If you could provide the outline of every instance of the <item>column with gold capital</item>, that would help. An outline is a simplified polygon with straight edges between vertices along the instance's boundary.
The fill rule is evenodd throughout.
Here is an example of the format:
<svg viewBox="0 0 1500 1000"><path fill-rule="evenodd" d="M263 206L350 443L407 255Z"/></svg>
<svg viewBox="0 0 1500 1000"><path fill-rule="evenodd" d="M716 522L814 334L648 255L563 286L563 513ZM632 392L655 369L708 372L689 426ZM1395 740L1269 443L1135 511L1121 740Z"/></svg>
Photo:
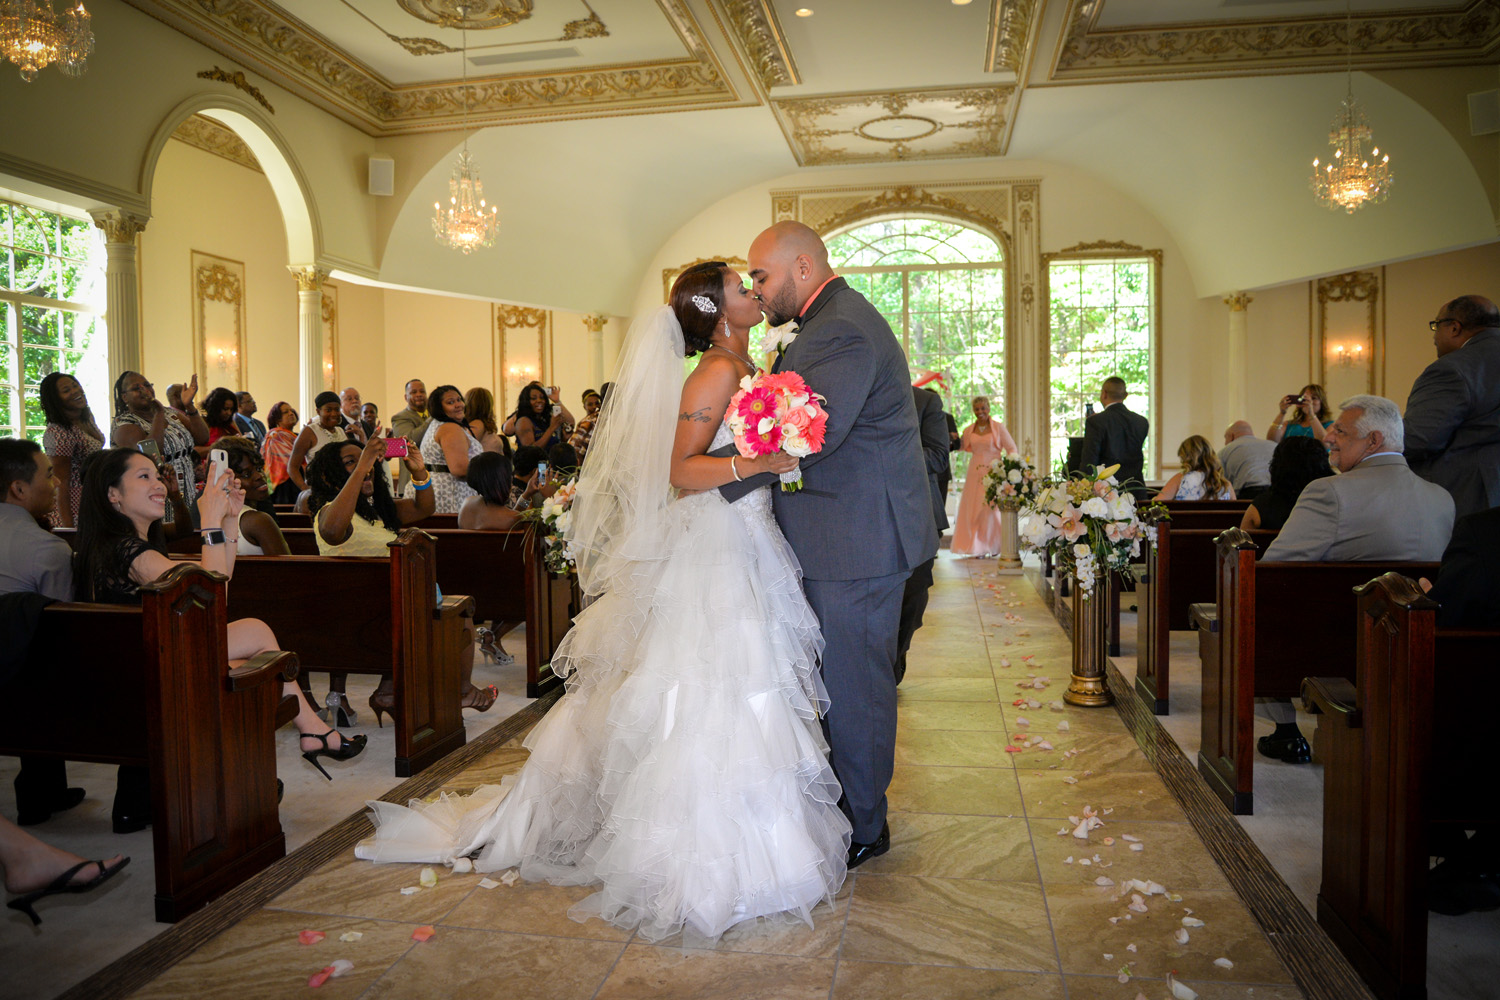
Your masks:
<svg viewBox="0 0 1500 1000"><path fill-rule="evenodd" d="M316 419L315 399L323 388L323 339L322 286L329 273L328 269L311 266L292 266L288 267L296 280L298 292L299 395L304 421L310 422Z"/></svg>
<svg viewBox="0 0 1500 1000"><path fill-rule="evenodd" d="M137 237L146 227L146 217L118 211L91 212L95 225L104 232L106 239L106 322L108 334L109 366L110 376L116 377L125 371L139 371L142 366L137 261Z"/></svg>
<svg viewBox="0 0 1500 1000"><path fill-rule="evenodd" d="M1248 306L1254 297L1241 290L1225 296L1223 300L1230 310L1226 346L1226 367L1222 384L1224 391L1218 395L1224 410L1216 428L1221 429L1234 422L1248 418L1248 402L1246 384L1248 357Z"/></svg>
<svg viewBox="0 0 1500 1000"><path fill-rule="evenodd" d="M589 382L589 386L597 390L603 381L603 345L602 332L610 317L604 314L588 314L583 317L583 322L588 332Z"/></svg>

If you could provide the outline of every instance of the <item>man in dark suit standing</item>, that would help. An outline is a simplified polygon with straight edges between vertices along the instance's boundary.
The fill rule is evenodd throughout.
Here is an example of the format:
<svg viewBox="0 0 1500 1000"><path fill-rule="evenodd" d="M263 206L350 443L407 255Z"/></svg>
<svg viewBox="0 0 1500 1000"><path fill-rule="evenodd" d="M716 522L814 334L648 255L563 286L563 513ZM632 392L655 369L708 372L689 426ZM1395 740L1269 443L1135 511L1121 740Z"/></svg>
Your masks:
<svg viewBox="0 0 1500 1000"><path fill-rule="evenodd" d="M801 460L804 487L795 493L773 491L775 518L802 565L806 595L821 624L825 642L821 671L831 704L822 724L830 745L830 761L844 790L841 807L851 819L850 868L889 850L886 791L893 774L896 721L895 663L902 596L907 577L937 551L932 502L907 360L887 322L867 300L831 271L824 242L808 226L787 220L758 235L748 252L749 275L773 327L797 320L799 327L774 366L777 371L794 371L827 400L828 423L822 450ZM730 501L773 477L755 476L719 489Z"/></svg>
<svg viewBox="0 0 1500 1000"><path fill-rule="evenodd" d="M1139 494L1144 483L1144 462L1143 445L1149 431L1149 423L1146 418L1129 410L1124 404L1128 391L1126 382L1118 377L1110 377L1102 382L1099 401L1103 409L1087 418L1081 453L1081 463L1085 471L1117 464L1121 467L1115 477L1120 484L1132 486L1132 492Z"/></svg>
<svg viewBox="0 0 1500 1000"><path fill-rule="evenodd" d="M950 444L940 395L926 388L913 387L913 396L918 412L922 449L932 496L933 514L938 536L949 527L944 495L940 488L941 474L949 469ZM917 567L906 582L901 606L895 678L898 686L904 677L907 653L915 632L921 625L933 579L935 556Z"/></svg>
<svg viewBox="0 0 1500 1000"><path fill-rule="evenodd" d="M1412 471L1452 493L1458 517L1500 505L1500 311L1490 299L1468 294L1447 302L1429 324L1440 356L1418 376L1409 395L1405 416L1405 456Z"/></svg>

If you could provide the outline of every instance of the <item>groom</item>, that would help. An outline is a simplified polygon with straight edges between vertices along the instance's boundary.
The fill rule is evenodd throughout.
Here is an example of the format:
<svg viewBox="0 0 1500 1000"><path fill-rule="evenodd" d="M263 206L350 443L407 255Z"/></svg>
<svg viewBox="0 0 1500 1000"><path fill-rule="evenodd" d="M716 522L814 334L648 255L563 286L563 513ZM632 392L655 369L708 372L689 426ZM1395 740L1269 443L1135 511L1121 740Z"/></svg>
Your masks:
<svg viewBox="0 0 1500 1000"><path fill-rule="evenodd" d="M806 595L821 624L826 645L820 666L831 704L823 723L830 746L830 761L845 791L841 807L852 822L851 868L890 849L885 794L893 773L896 726L895 662L903 587L913 569L936 555L937 541L907 360L888 323L868 301L830 270L826 247L812 228L787 220L758 235L749 252L749 276L773 326L797 319L798 332L774 367L801 375L812 391L827 397L828 422L823 450L802 459L803 487L798 493L773 492L776 519L802 565ZM775 478L763 474L719 489L730 501Z"/></svg>

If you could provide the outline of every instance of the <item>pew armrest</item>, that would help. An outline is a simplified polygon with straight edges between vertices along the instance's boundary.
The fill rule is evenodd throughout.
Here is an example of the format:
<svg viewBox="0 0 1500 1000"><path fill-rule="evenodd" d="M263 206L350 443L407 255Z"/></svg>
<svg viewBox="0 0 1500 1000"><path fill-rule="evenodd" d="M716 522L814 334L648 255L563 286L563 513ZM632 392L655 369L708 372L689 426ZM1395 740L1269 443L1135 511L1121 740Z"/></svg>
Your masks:
<svg viewBox="0 0 1500 1000"><path fill-rule="evenodd" d="M445 595L441 604L434 611L434 617L437 621L460 617L473 617L475 609L475 603L473 597L466 595Z"/></svg>
<svg viewBox="0 0 1500 1000"><path fill-rule="evenodd" d="M1357 729L1362 727L1362 715L1356 703L1357 692L1353 683L1343 678L1321 677L1303 678L1301 690L1303 704L1310 713L1327 715L1333 719L1342 719L1345 728Z"/></svg>
<svg viewBox="0 0 1500 1000"><path fill-rule="evenodd" d="M229 691L234 692L248 691L260 685L274 681L291 682L298 676L300 665L297 654L287 651L265 651L248 660L244 665L229 671Z"/></svg>
<svg viewBox="0 0 1500 1000"><path fill-rule="evenodd" d="M1218 612L1217 605L1212 603L1196 603L1189 606L1189 617L1195 628L1209 633L1218 633Z"/></svg>

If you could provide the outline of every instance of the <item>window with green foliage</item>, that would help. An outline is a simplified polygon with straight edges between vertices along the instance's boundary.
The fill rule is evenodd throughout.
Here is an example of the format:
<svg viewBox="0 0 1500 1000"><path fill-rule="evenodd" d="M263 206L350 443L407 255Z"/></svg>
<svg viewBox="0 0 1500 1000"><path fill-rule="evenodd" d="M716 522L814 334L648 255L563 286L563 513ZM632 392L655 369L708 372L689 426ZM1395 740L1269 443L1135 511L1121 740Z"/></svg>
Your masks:
<svg viewBox="0 0 1500 1000"><path fill-rule="evenodd" d="M1086 407L1092 404L1097 411L1101 382L1112 375L1125 379L1129 389L1128 408L1149 418L1155 431L1153 357L1158 294L1155 263L1149 256L1050 260L1047 274L1050 329L1050 454L1054 470L1068 455L1068 437L1083 435ZM1145 447L1147 479L1156 475L1154 437L1148 437Z"/></svg>
<svg viewBox="0 0 1500 1000"><path fill-rule="evenodd" d="M24 436L40 442L46 423L37 395L38 383L53 370L72 373L84 387L91 407L107 434L111 408L107 364L107 338L104 327L105 272L103 238L88 218L78 218L0 201L0 436Z"/></svg>
<svg viewBox="0 0 1500 1000"><path fill-rule="evenodd" d="M991 235L948 221L907 218L870 223L827 240L832 267L877 307L902 343L914 375L922 371L941 372L946 388L929 383L943 395L944 407L964 427L971 419L969 401L976 395L989 396L993 418L1005 422L1007 395L1005 371L1005 266L1002 248ZM957 453L955 474L961 482L966 471L967 455Z"/></svg>

